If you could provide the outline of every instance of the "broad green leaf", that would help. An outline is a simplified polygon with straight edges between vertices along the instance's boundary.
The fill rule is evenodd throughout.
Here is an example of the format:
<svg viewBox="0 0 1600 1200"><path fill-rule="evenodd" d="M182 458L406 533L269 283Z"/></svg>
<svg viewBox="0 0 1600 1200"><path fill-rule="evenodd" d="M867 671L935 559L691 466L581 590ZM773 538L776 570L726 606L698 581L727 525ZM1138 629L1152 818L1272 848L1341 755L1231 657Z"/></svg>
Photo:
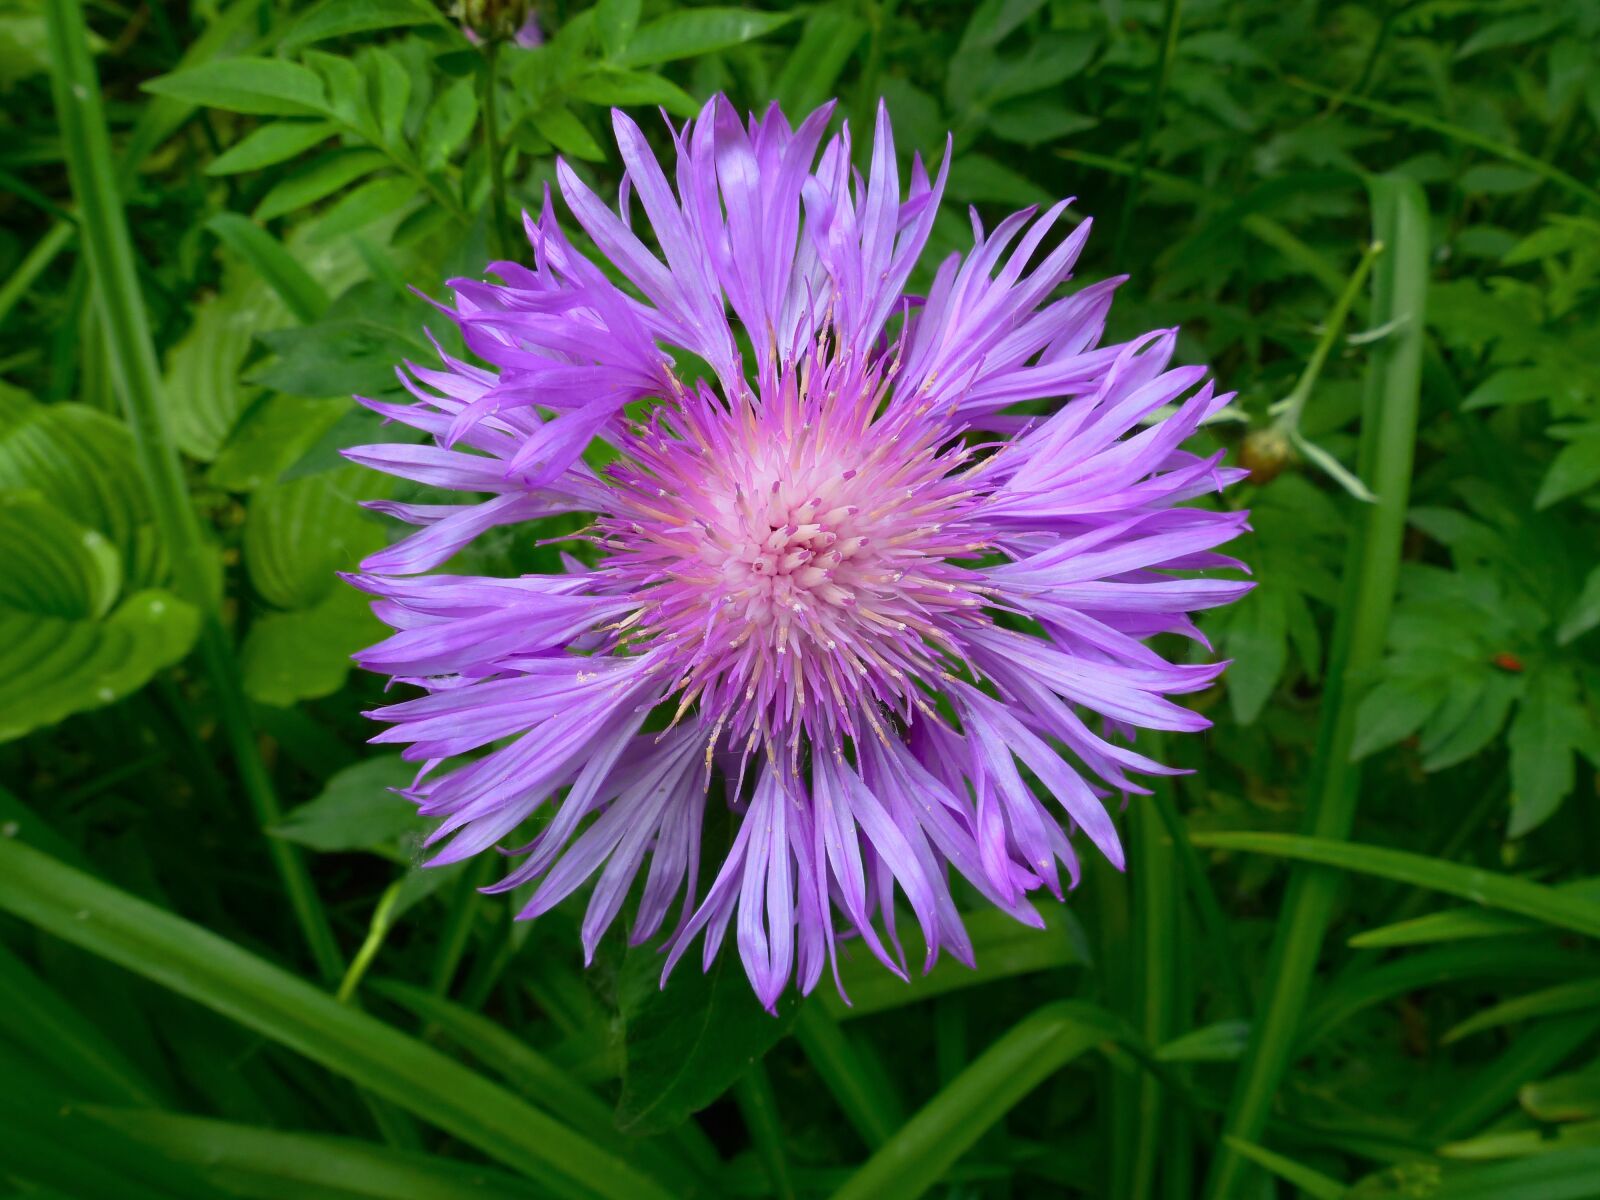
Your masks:
<svg viewBox="0 0 1600 1200"><path fill-rule="evenodd" d="M633 947L625 957L619 987L626 1059L615 1121L624 1132L644 1134L665 1130L683 1121L721 1096L753 1061L763 1056L786 1032L794 1017L796 1002L791 994L779 1002L779 1015L768 1014L757 1000L736 954L722 952L703 974L692 960L679 965L667 987L661 984L662 957L649 947Z"/></svg>
<svg viewBox="0 0 1600 1200"><path fill-rule="evenodd" d="M259 127L234 144L206 166L206 174L217 176L257 170L296 158L333 136L336 131L334 126L324 121L277 121Z"/></svg>
<svg viewBox="0 0 1600 1200"><path fill-rule="evenodd" d="M1255 721L1272 695L1288 661L1288 607L1290 595L1287 590L1269 586L1259 586L1234 605L1225 622L1225 652L1233 662L1225 677L1231 711L1239 724L1249 724Z"/></svg>
<svg viewBox="0 0 1600 1200"><path fill-rule="evenodd" d="M897 1200L914 1200L928 1192L981 1136L1045 1079L1096 1045L1119 1039L1120 1024L1105 1011L1083 1003L1060 1001L1042 1007L1010 1028L949 1083L836 1191L832 1200L874 1200L892 1195Z"/></svg>
<svg viewBox="0 0 1600 1200"><path fill-rule="evenodd" d="M269 393L256 401L239 420L207 472L207 481L215 486L238 492L250 492L267 483L277 481L311 446L351 408L349 399L339 397L318 399ZM343 465L340 459L329 466Z"/></svg>
<svg viewBox="0 0 1600 1200"><path fill-rule="evenodd" d="M496 1169L344 1137L283 1131L204 1118L138 1109L84 1106L83 1115L107 1129L162 1154L174 1162L188 1164L219 1184L243 1195L285 1198L310 1194L380 1200L537 1200L554 1194L538 1184Z"/></svg>
<svg viewBox="0 0 1600 1200"><path fill-rule="evenodd" d="M626 51L615 59L619 65L630 67L644 66L712 53L765 35L792 21L799 13L773 13L741 8L701 7L671 12L640 27L629 41Z"/></svg>
<svg viewBox="0 0 1600 1200"><path fill-rule="evenodd" d="M1600 1006L1600 979L1589 979L1561 985L1520 996L1485 1009L1453 1027L1443 1035L1442 1042L1448 1044L1489 1029L1520 1021L1593 1009Z"/></svg>
<svg viewBox="0 0 1600 1200"><path fill-rule="evenodd" d="M120 557L127 584L136 587L159 583L166 577L166 557L155 533L153 509L138 466L132 436L123 422L78 403L38 404L21 391L0 383L0 489L35 490L55 508L79 524L105 535Z"/></svg>
<svg viewBox="0 0 1600 1200"><path fill-rule="evenodd" d="M419 834L426 831L413 803L390 790L410 787L417 772L417 764L404 762L396 753L364 760L331 775L318 797L289 811L269 833L326 852L366 850L409 861Z"/></svg>
<svg viewBox="0 0 1600 1200"><path fill-rule="evenodd" d="M6 548L6 569L0 573L0 724L0 741L7 741L76 713L113 702L141 688L155 673L184 657L194 638L198 622L193 608L163 590L138 591L117 603L122 573L115 549L104 535L79 525L32 492L0 491L0 544Z"/></svg>
<svg viewBox="0 0 1600 1200"><path fill-rule="evenodd" d="M1581 1071L1526 1085L1519 1091L1519 1102L1529 1114L1544 1122L1586 1121L1600 1118L1600 1062Z"/></svg>
<svg viewBox="0 0 1600 1200"><path fill-rule="evenodd" d="M329 307L330 300L325 290L279 240L259 225L237 213L219 213L206 222L206 228L217 236L238 258L247 263L276 294L300 322L309 323L321 317Z"/></svg>
<svg viewBox="0 0 1600 1200"><path fill-rule="evenodd" d="M383 529L358 506L371 492L374 481L357 467L346 468L288 482L268 484L252 494L244 530L243 558L254 588L267 602L281 609L310 609L340 586L335 572L355 569L360 559L384 545Z"/></svg>
<svg viewBox="0 0 1600 1200"><path fill-rule="evenodd" d="M244 690L253 700L285 708L299 701L331 695L341 687L353 666L351 656L357 651L378 641L387 631L370 610L369 598L340 583L311 607L263 614L252 622L239 653Z"/></svg>
<svg viewBox="0 0 1600 1200"><path fill-rule="evenodd" d="M573 97L596 105L619 106L659 105L679 117L692 117L698 114L701 104L668 79L652 72L604 66L599 66L579 77L569 89Z"/></svg>
<svg viewBox="0 0 1600 1200"><path fill-rule="evenodd" d="M433 361L435 352L421 336L422 315L402 305L380 283L358 285L336 299L326 318L301 329L285 329L265 334L261 339L279 358L255 373L255 381L290 395L316 397L357 394L372 396L397 389L396 366L406 359Z"/></svg>
<svg viewBox="0 0 1600 1200"><path fill-rule="evenodd" d="M1557 640L1563 647L1600 625L1600 565L1588 574L1580 595L1563 617L1557 632Z"/></svg>
<svg viewBox="0 0 1600 1200"><path fill-rule="evenodd" d="M504 1164L541 1181L552 1194L565 1197L603 1196L611 1200L668 1200L671 1194L624 1162L441 1053L206 930L13 841L0 839L0 910L205 1005L421 1118Z"/></svg>
<svg viewBox="0 0 1600 1200"><path fill-rule="evenodd" d="M357 148L331 152L298 169L274 186L259 202L253 214L257 221L266 221L293 212L343 190L359 179L387 165L388 159L376 150Z"/></svg>
<svg viewBox="0 0 1600 1200"><path fill-rule="evenodd" d="M979 986L1004 978L1064 967L1086 965L1089 961L1086 939L1074 916L1060 905L1047 905L1042 915L1047 925L1042 929L1026 925L997 909L985 908L961 917L973 943L976 966L972 969L944 954L927 974L913 975L908 984L891 973L861 946L840 949L840 976L848 1002L834 990L823 990L819 998L831 1017L842 1021L912 1004L952 991Z"/></svg>
<svg viewBox="0 0 1600 1200"><path fill-rule="evenodd" d="M809 113L836 94L838 78L867 30L866 22L844 5L836 4L817 8L808 16L798 44L789 55L775 83L775 97L784 110L791 114Z"/></svg>
<svg viewBox="0 0 1600 1200"><path fill-rule="evenodd" d="M1502 195L1523 192L1538 185L1541 177L1530 171L1506 164L1479 164L1468 169L1461 175L1458 184L1462 191L1470 195Z"/></svg>
<svg viewBox="0 0 1600 1200"><path fill-rule="evenodd" d="M1196 846L1221 850L1279 856L1388 879L1468 899L1482 905L1519 914L1592 937L1600 937L1600 902L1580 898L1528 880L1392 849L1306 836L1247 832L1195 832L1191 838Z"/></svg>
<svg viewBox="0 0 1600 1200"><path fill-rule="evenodd" d="M621 56L633 35L640 16L641 0L599 0L594 9L595 29L606 56L613 59Z"/></svg>
<svg viewBox="0 0 1600 1200"><path fill-rule="evenodd" d="M1048 204L1053 198L1024 174L986 155L969 152L957 158L952 165L947 185L950 196L969 203L992 203L1019 207Z"/></svg>
<svg viewBox="0 0 1600 1200"><path fill-rule="evenodd" d="M1382 680L1363 697L1357 709L1356 732L1351 751L1351 760L1358 760L1395 744L1416 733L1445 700L1446 688L1440 680L1399 677Z"/></svg>
<svg viewBox="0 0 1600 1200"><path fill-rule="evenodd" d="M327 112L323 86L316 74L303 66L278 58L237 57L198 65L152 79L142 86L149 92L195 104L241 113L276 116L323 115Z"/></svg>
<svg viewBox="0 0 1600 1200"><path fill-rule="evenodd" d="M289 49L356 33L442 22L440 11L422 0L325 0L295 22L279 43L283 48Z"/></svg>
<svg viewBox="0 0 1600 1200"><path fill-rule="evenodd" d="M438 170L464 145L476 124L478 103L475 85L471 78L462 78L443 90L429 107L423 121L418 141L418 150L424 169Z"/></svg>

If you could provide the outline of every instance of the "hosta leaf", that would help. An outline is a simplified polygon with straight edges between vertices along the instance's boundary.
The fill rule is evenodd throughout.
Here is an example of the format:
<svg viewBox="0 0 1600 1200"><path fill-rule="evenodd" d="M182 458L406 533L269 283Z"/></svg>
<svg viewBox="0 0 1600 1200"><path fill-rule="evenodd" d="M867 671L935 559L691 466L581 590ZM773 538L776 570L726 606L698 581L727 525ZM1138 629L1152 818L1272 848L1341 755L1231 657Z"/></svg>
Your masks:
<svg viewBox="0 0 1600 1200"><path fill-rule="evenodd" d="M365 596L338 582L328 595L310 608L264 614L253 621L239 653L245 691L259 702L280 706L332 694L340 688L353 665L350 656L358 650L377 641L385 631L371 612Z"/></svg>
<svg viewBox="0 0 1600 1200"><path fill-rule="evenodd" d="M321 79L304 66L277 58L237 57L214 61L161 76L144 84L144 90L196 104L240 113L281 116L323 115L327 108Z"/></svg>
<svg viewBox="0 0 1600 1200"><path fill-rule="evenodd" d="M114 547L131 587L161 582L166 570L163 552L154 532L151 504L136 461L131 433L122 423L99 411L77 403L38 404L23 392L0 384L0 488L36 490L56 509L79 524L105 535Z"/></svg>
<svg viewBox="0 0 1600 1200"><path fill-rule="evenodd" d="M281 609L310 609L340 586L335 572L354 569L361 558L384 544L383 529L358 506L359 500L371 494L373 484L370 475L352 466L339 470L266 486L252 494L244 531L243 558L254 588L269 603Z"/></svg>
<svg viewBox="0 0 1600 1200"><path fill-rule="evenodd" d="M117 604L122 575L116 551L106 537L75 522L33 492L0 492L0 544L6 547L6 569L0 573L0 723L0 741L10 740L76 713L108 704L137 690L158 671L185 656L198 626L194 610L164 590L138 591Z"/></svg>

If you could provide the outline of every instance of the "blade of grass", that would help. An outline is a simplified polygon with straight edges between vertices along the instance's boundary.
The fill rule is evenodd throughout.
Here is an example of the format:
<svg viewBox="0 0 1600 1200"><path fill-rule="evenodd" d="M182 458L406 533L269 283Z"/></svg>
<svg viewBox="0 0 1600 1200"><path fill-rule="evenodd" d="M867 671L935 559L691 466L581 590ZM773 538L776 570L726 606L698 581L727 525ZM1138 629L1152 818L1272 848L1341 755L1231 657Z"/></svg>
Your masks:
<svg viewBox="0 0 1600 1200"><path fill-rule="evenodd" d="M224 212L215 215L206 222L205 228L214 234L236 255L247 263L280 297L299 321L308 324L320 318L327 310L331 302L325 290L290 254L274 236L255 222L238 213Z"/></svg>
<svg viewBox="0 0 1600 1200"><path fill-rule="evenodd" d="M1138 968L1135 973L1135 1020L1145 1046L1162 1046L1171 1034L1175 989L1177 900L1175 890L1177 871L1173 846L1166 834L1161 816L1153 804L1143 800L1130 806L1131 841L1128 870L1134 893L1133 921ZM1160 1080L1149 1072L1140 1072L1134 1104L1136 1116L1131 1142L1118 1143L1132 1148L1130 1153L1117 1155L1131 1164L1125 1188L1113 1188L1113 1194L1136 1200L1148 1200L1154 1193L1158 1160L1162 1162L1165 1098ZM1164 1164L1166 1172L1186 1171L1189 1166L1167 1159ZM1159 758L1161 752L1152 738L1151 754Z"/></svg>
<svg viewBox="0 0 1600 1200"><path fill-rule="evenodd" d="M1532 155L1467 128L1418 112L1359 96L1344 94L1289 74L1283 80L1296 88L1327 99L1334 99L1408 125L1425 129L1466 145L1470 145L1541 176L1578 198L1592 205L1600 205L1600 192L1564 171Z"/></svg>
<svg viewBox="0 0 1600 1200"><path fill-rule="evenodd" d="M1284 1156L1242 1139L1230 1137L1226 1139L1230 1148L1317 1200L1338 1200L1346 1195L1347 1189L1343 1183Z"/></svg>
<svg viewBox="0 0 1600 1200"><path fill-rule="evenodd" d="M914 1200L936 1186L985 1131L1044 1080L1089 1049L1117 1036L1117 1023L1102 1008L1075 1002L1059 1001L1044 1006L1014 1025L915 1115L835 1192L832 1200Z"/></svg>
<svg viewBox="0 0 1600 1200"><path fill-rule="evenodd" d="M251 727L233 649L221 619L216 559L202 532L167 421L159 367L142 300L101 101L101 96L79 0L51 0L47 7L51 73L63 145L80 216L82 243L93 280L117 383L163 541L171 558L176 591L202 611L199 649L216 694L217 712L259 826L276 825L281 811ZM298 848L283 840L267 838L267 848L319 973L330 983L342 975L341 954Z"/></svg>
<svg viewBox="0 0 1600 1200"><path fill-rule="evenodd" d="M1209 848L1274 855L1326 867L1385 878L1463 898L1491 908L1502 909L1593 937L1600 937L1600 902L1516 877L1447 862L1409 852L1318 837L1254 832L1210 832L1194 835L1195 845Z"/></svg>
<svg viewBox="0 0 1600 1200"><path fill-rule="evenodd" d="M552 1192L571 1197L605 1196L617 1200L669 1200L669 1192L622 1160L440 1052L358 1010L342 1004L310 984L204 929L11 840L0 839L0 909L202 1004L323 1066L525 1174L546 1181Z"/></svg>
<svg viewBox="0 0 1600 1200"><path fill-rule="evenodd" d="M782 1200L796 1200L796 1190L784 1144L785 1139L775 1094L762 1061L756 1060L735 1084L733 1093L758 1157L766 1170L772 1193Z"/></svg>
<svg viewBox="0 0 1600 1200"><path fill-rule="evenodd" d="M297 1194L301 1189L324 1188L377 1200L536 1200L552 1193L507 1173L426 1154L401 1151L349 1138L280 1131L217 1120L153 1111L84 1106L79 1110L96 1122L179 1163L191 1164L226 1183L238 1178L252 1188L245 1194Z"/></svg>
<svg viewBox="0 0 1600 1200"><path fill-rule="evenodd" d="M1361 780L1359 768L1349 760L1359 694L1354 684L1380 657L1397 584L1416 434L1430 242L1425 198L1416 182L1386 175L1369 180L1373 211L1373 238L1389 250L1374 268L1370 321L1381 326L1399 322L1394 334L1375 345L1364 387L1358 474L1378 499L1359 513L1360 527L1350 542L1322 700L1322 718L1310 775L1307 830L1317 838L1337 841L1349 835ZM1298 1028L1341 880L1337 873L1311 865L1293 871L1269 959L1261 1007L1235 1084L1223 1134L1249 1142L1258 1141L1273 1097L1291 1059ZM1226 1200L1241 1193L1249 1162L1226 1142L1212 1165L1205 1194L1213 1200Z"/></svg>
<svg viewBox="0 0 1600 1200"><path fill-rule="evenodd" d="M1444 1034L1440 1043L1449 1044L1491 1028L1535 1018L1588 1010L1600 1010L1600 979L1587 979L1525 994L1492 1006L1459 1023Z"/></svg>
<svg viewBox="0 0 1600 1200"><path fill-rule="evenodd" d="M900 1102L883 1076L873 1070L851 1042L847 1033L827 1013L818 1001L808 1001L801 1004L792 1032L812 1065L845 1115L869 1149L876 1149L889 1139L902 1121Z"/></svg>
<svg viewBox="0 0 1600 1200"><path fill-rule="evenodd" d="M1233 946L1226 917L1205 869L1189 837L1188 827L1178 812L1173 795L1174 788L1156 788L1150 798L1165 827L1214 958L1222 977L1221 981L1239 1014L1248 1014L1251 1009L1251 998Z"/></svg>
<svg viewBox="0 0 1600 1200"><path fill-rule="evenodd" d="M1470 1087L1458 1091L1450 1103L1425 1124L1421 1134L1436 1144L1456 1140L1491 1120L1514 1101L1522 1087L1549 1074L1600 1032L1600 1013L1592 1011L1544 1022L1526 1031L1492 1062L1474 1069Z"/></svg>

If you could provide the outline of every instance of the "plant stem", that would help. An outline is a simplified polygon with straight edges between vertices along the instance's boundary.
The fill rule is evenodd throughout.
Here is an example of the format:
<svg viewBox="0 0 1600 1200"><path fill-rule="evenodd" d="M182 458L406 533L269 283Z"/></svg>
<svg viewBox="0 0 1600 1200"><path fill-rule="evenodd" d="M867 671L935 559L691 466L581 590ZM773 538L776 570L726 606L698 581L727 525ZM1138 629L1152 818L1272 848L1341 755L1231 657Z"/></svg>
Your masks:
<svg viewBox="0 0 1600 1200"><path fill-rule="evenodd" d="M105 332L111 365L161 534L171 556L175 591L200 611L199 651L214 689L219 718L257 821L264 829L279 820L280 808L252 730L231 641L221 622L217 559L203 534L168 426L157 358L142 301L95 72L79 0L52 0L47 9L51 72L64 149L79 214L81 238ZM290 843L268 837L267 848L320 974L331 983L343 973L339 951L302 857Z"/></svg>
<svg viewBox="0 0 1600 1200"><path fill-rule="evenodd" d="M763 1062L756 1060L734 1085L734 1095L757 1153L767 1172L773 1193L781 1200L796 1200L795 1186L784 1147L784 1135L774 1093Z"/></svg>
<svg viewBox="0 0 1600 1200"><path fill-rule="evenodd" d="M491 36L484 46L484 65L481 104L483 115L483 136L491 187L491 225L489 243L491 257L498 260L504 257L509 222L506 184L504 174L504 155L499 132L497 90L500 38Z"/></svg>
<svg viewBox="0 0 1600 1200"><path fill-rule="evenodd" d="M1132 172L1129 179L1115 236L1112 262L1122 263L1132 222L1136 214L1138 194L1149 153L1151 140L1158 125L1181 28L1182 0L1165 0L1161 43L1150 98L1144 113L1139 143Z"/></svg>
<svg viewBox="0 0 1600 1200"><path fill-rule="evenodd" d="M1376 344L1366 377L1358 471L1377 498L1358 515L1362 526L1350 543L1322 702L1322 720L1310 775L1306 830L1312 836L1344 840L1352 828L1360 782L1360 768L1350 761L1360 680L1380 658L1397 583L1416 433L1429 255L1427 204L1416 182L1386 175L1369 180L1375 239L1391 249L1373 274L1372 320L1381 325L1399 321L1395 333ZM1340 883L1339 873L1320 866L1300 865L1293 869L1269 960L1262 1003L1238 1074L1223 1131L1224 1135L1256 1143L1289 1060ZM1225 1141L1213 1165L1205 1194L1213 1200L1229 1200L1239 1194L1252 1166Z"/></svg>

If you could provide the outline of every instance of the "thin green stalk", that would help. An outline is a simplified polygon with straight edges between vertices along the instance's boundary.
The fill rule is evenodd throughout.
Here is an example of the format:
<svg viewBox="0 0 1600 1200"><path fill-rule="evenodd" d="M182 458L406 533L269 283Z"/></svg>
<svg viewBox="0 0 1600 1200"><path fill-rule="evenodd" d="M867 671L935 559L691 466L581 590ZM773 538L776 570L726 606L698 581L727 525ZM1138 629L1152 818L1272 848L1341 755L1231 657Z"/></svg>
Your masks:
<svg viewBox="0 0 1600 1200"><path fill-rule="evenodd" d="M1358 471L1377 499L1358 514L1362 525L1350 542L1322 703L1322 720L1310 776L1306 830L1317 838L1346 839L1353 825L1361 773L1350 757L1361 678L1380 658L1397 583L1416 433L1429 255L1429 233L1425 198L1416 182L1386 175L1369 180L1375 238L1390 248L1373 273L1372 319L1380 324L1398 323L1393 334L1375 345L1365 384ZM1257 1143L1279 1083L1287 1069L1340 883L1339 873L1318 865L1293 867L1267 970L1263 999L1236 1081L1223 1134ZM1232 1200L1254 1168L1226 1141L1213 1163L1206 1194L1214 1200Z"/></svg>
<svg viewBox="0 0 1600 1200"><path fill-rule="evenodd" d="M1040 1008L1013 1026L916 1114L834 1193L833 1200L916 1200L949 1176L950 1169L996 1121L1043 1081L1094 1046L1116 1039L1118 1025L1104 1010L1081 1003L1058 1001Z"/></svg>
<svg viewBox="0 0 1600 1200"><path fill-rule="evenodd" d="M72 239L75 229L71 223L63 221L54 225L34 246L0 287L0 326L37 279L49 266Z"/></svg>
<svg viewBox="0 0 1600 1200"><path fill-rule="evenodd" d="M509 227L507 189L504 173L504 149L500 139L497 92L500 38L491 36L484 46L483 84L480 104L483 115L483 136L491 187L491 226L489 242L491 254L495 259L503 258Z"/></svg>
<svg viewBox="0 0 1600 1200"><path fill-rule="evenodd" d="M481 859L467 866L456 886L452 899L448 919L430 977L430 987L436 995L448 995L469 940L484 897L478 889L487 882L491 864Z"/></svg>
<svg viewBox="0 0 1600 1200"><path fill-rule="evenodd" d="M1178 812L1170 788L1157 788L1150 799L1167 830L1180 868L1187 881L1190 894L1219 970L1222 982L1239 1015L1247 1015L1252 1007L1250 993L1235 955L1226 917L1205 868L1189 839L1187 828Z"/></svg>
<svg viewBox="0 0 1600 1200"><path fill-rule="evenodd" d="M888 1084L857 1051L849 1036L819 1003L802 1003L792 1030L806 1056L845 1115L869 1149L875 1149L890 1138L901 1122L899 1099L889 1091ZM939 1004L959 1002L947 997L940 1000Z"/></svg>
<svg viewBox="0 0 1600 1200"><path fill-rule="evenodd" d="M1158 126L1181 28L1182 0L1165 0L1161 41L1150 98L1144 112L1139 142L1116 233L1112 261L1122 263L1131 226L1136 214L1138 195L1149 153L1151 141Z"/></svg>
<svg viewBox="0 0 1600 1200"><path fill-rule="evenodd" d="M216 559L201 530L167 421L159 366L143 307L94 66L88 49L86 28L79 0L52 0L47 9L51 72L64 149L80 219L82 241L102 316L110 360L157 520L172 562L175 590L201 611L199 650L215 691L219 717L257 821L264 829L278 821L280 809L251 727L231 642L221 622ZM342 974L341 956L303 860L290 842L268 838L268 850L320 974L331 983Z"/></svg>
<svg viewBox="0 0 1600 1200"><path fill-rule="evenodd" d="M734 1085L734 1095L757 1153L767 1173L774 1194L781 1200L795 1200L796 1194L794 1181L784 1146L784 1135L775 1095L763 1063L757 1059Z"/></svg>
<svg viewBox="0 0 1600 1200"><path fill-rule="evenodd" d="M1177 867L1173 847L1164 830L1161 816L1148 801L1134 803L1129 812L1132 838L1129 871L1134 892L1134 952L1137 957L1135 1018L1145 1046L1160 1046L1170 1037L1177 962L1176 930L1177 908L1176 895ZM1157 1163L1163 1155L1164 1097L1160 1081L1149 1073L1141 1073L1136 1087L1134 1136L1128 1153L1116 1157L1128 1164L1127 1187L1113 1192L1134 1200L1148 1200L1154 1193Z"/></svg>

